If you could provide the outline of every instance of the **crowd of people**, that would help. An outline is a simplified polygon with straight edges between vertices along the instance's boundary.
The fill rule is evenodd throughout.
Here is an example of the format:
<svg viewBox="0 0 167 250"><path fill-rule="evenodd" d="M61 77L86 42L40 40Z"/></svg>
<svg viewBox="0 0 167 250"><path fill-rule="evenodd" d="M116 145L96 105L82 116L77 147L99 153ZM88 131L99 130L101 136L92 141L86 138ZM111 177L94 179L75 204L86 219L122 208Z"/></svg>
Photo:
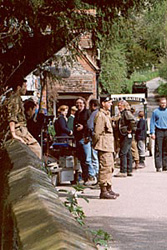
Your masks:
<svg viewBox="0 0 167 250"><path fill-rule="evenodd" d="M56 135L60 137L60 141L64 141L65 137L74 136L76 145L76 156L81 164L82 176L80 183L87 185L100 185L100 199L115 199L120 195L112 190L112 175L114 171L114 167L116 155L119 155L120 163L120 171L113 176L118 177L122 177L133 176L132 171L140 167L145 167L145 159L146 135L147 126L144 117L144 113L141 109L138 113L138 118L134 116L135 110L131 107L127 101L121 99L118 103L118 115L111 116L112 99L107 97L99 103L98 99L91 99L89 102L89 108L87 108L86 100L82 97L78 97L75 102L75 106L70 107L70 114L68 117L69 107L65 105L61 105L58 109L58 116L55 120L54 124ZM41 159L40 136L41 130L44 122L45 116L42 112L37 112L38 104L34 99L28 99L23 103L20 96L26 92L26 81L24 80L21 82L16 82L8 104L8 116L10 137L28 145L33 152ZM157 172L167 170L167 111L166 107L167 103L165 98L161 98L159 106L152 114L150 129L151 138L155 140L155 165Z"/></svg>

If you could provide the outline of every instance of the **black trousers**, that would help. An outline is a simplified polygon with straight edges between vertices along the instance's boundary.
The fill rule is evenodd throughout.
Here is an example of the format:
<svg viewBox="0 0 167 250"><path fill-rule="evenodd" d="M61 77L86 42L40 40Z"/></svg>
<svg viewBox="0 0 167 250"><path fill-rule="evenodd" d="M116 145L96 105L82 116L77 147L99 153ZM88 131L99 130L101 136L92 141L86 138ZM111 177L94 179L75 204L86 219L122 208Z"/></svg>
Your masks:
<svg viewBox="0 0 167 250"><path fill-rule="evenodd" d="M157 128L155 132L155 137L156 135L155 142L155 165L156 169L162 168L162 170L167 170L167 129L159 129Z"/></svg>

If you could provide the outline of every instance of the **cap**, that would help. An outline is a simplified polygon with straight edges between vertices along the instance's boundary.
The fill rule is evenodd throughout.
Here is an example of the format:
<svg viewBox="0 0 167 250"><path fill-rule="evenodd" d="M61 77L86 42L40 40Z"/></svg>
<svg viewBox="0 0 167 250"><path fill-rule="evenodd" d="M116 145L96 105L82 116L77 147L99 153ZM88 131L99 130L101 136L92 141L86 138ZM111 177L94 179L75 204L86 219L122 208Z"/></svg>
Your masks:
<svg viewBox="0 0 167 250"><path fill-rule="evenodd" d="M73 106L72 105L71 110L75 111L79 110L75 107L77 106Z"/></svg>
<svg viewBox="0 0 167 250"><path fill-rule="evenodd" d="M103 101L104 102L112 101L112 100L111 96L107 96Z"/></svg>

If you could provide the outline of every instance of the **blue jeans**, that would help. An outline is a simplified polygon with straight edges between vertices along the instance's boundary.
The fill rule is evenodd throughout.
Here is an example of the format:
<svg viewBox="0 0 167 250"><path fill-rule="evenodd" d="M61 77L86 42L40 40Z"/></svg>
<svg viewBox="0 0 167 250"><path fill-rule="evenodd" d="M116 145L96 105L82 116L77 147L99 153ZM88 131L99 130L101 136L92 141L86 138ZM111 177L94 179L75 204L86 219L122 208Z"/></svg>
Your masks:
<svg viewBox="0 0 167 250"><path fill-rule="evenodd" d="M125 172L131 173L132 171L132 157L131 148L132 138L128 138L127 134L126 136L121 136L120 139L120 154L119 152L120 158L120 172L123 173L127 173Z"/></svg>
<svg viewBox="0 0 167 250"><path fill-rule="evenodd" d="M92 176L96 176L99 172L99 164L98 155L98 151L94 149L93 148L92 146L92 168L89 169L89 175Z"/></svg>
<svg viewBox="0 0 167 250"><path fill-rule="evenodd" d="M167 170L167 129L156 129L155 134L156 137L155 142L155 165L156 169L162 168L163 170Z"/></svg>
<svg viewBox="0 0 167 250"><path fill-rule="evenodd" d="M76 142L77 156L81 164L82 172L82 177L85 182L88 180L89 173L92 171L93 171L92 165L91 150L91 143L89 142L85 144L84 141L84 139L82 139Z"/></svg>

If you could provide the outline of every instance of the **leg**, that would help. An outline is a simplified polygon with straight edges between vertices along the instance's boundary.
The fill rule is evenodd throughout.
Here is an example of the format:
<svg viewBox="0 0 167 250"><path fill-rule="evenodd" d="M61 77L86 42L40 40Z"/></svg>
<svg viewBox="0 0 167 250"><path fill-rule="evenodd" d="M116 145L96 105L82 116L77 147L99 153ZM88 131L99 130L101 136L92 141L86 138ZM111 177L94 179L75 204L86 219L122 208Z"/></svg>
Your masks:
<svg viewBox="0 0 167 250"><path fill-rule="evenodd" d="M167 130L165 130L164 133L163 143L162 150L163 150L162 155L162 162L163 170L167 170Z"/></svg>
<svg viewBox="0 0 167 250"><path fill-rule="evenodd" d="M118 196L114 193L111 194L107 189L108 185L110 188L112 184L112 170L114 166L113 153L106 152L100 151L98 151L99 161L99 179L101 192L100 195L100 199L116 199L117 197Z"/></svg>
<svg viewBox="0 0 167 250"><path fill-rule="evenodd" d="M80 162L81 162L82 172L84 182L86 182L88 179L88 174L90 171L93 175L94 174L92 166L91 157L91 146L90 142L86 143L85 145L84 140L85 139L81 139L79 142L80 146L78 149L78 154Z"/></svg>
<svg viewBox="0 0 167 250"><path fill-rule="evenodd" d="M127 153L127 172L129 176L131 175L132 171L132 156L131 147L129 144L129 149Z"/></svg>
<svg viewBox="0 0 167 250"><path fill-rule="evenodd" d="M99 164L98 155L98 151L93 149L92 147L92 164L96 177L98 175L99 171Z"/></svg>
<svg viewBox="0 0 167 250"><path fill-rule="evenodd" d="M88 169L86 165L83 163L85 163L85 159L83 145L82 140L76 142L76 147L77 151L76 154L77 152L77 157L80 162L82 171L82 178L84 181L85 183L88 179Z"/></svg>
<svg viewBox="0 0 167 250"><path fill-rule="evenodd" d="M126 135L125 137L123 137L121 138L120 149L120 172L122 173L126 173L127 171L127 164L128 162L127 155L129 151L130 149L131 151L131 145L132 139L127 137ZM130 163L132 160L132 156L129 152L129 164L132 164Z"/></svg>
<svg viewBox="0 0 167 250"><path fill-rule="evenodd" d="M41 148L38 142L35 143L31 144L28 145L28 146L39 158L40 160L42 157L41 152Z"/></svg>
<svg viewBox="0 0 167 250"><path fill-rule="evenodd" d="M157 170L161 168L162 168L162 152L163 148L162 150L163 142L163 131L158 129L156 129L155 136L156 136L155 143L155 166Z"/></svg>

